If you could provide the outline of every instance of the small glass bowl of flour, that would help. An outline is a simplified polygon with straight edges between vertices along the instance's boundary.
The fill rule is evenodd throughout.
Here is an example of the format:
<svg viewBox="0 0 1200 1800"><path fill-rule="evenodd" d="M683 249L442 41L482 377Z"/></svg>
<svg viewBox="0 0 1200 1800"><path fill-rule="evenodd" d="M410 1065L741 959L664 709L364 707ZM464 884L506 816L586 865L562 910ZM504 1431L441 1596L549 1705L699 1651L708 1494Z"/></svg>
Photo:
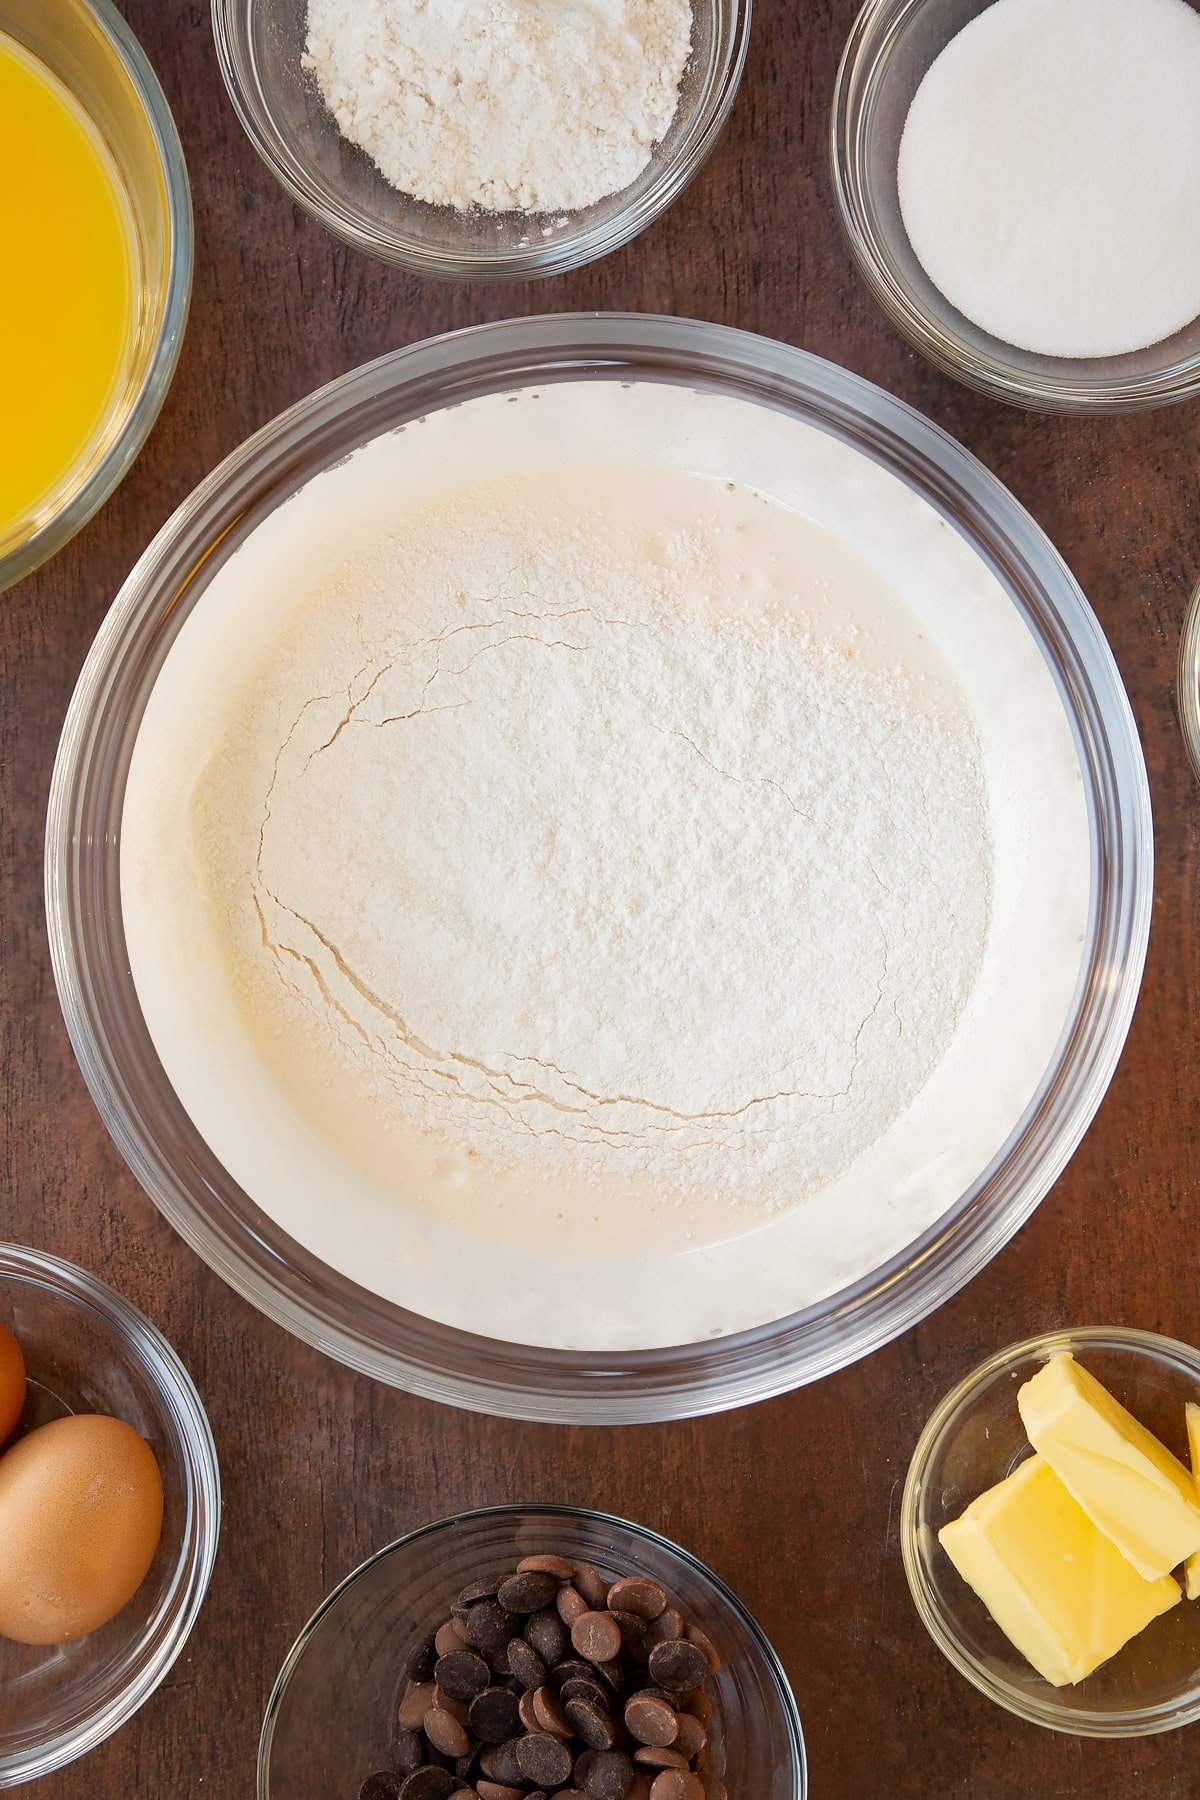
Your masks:
<svg viewBox="0 0 1200 1800"><path fill-rule="evenodd" d="M225 83L250 140L286 190L335 235L370 254L443 279L526 279L579 267L625 244L657 218L698 172L723 129L740 80L749 33L750 0L408 0L212 0L214 34Z"/></svg>
<svg viewBox="0 0 1200 1800"><path fill-rule="evenodd" d="M930 361L973 388L1018 405L1045 411L1119 411L1172 403L1200 391L1200 5L1195 0L868 0L851 31L839 71L831 126L834 179L843 227L867 285L893 322Z"/></svg>

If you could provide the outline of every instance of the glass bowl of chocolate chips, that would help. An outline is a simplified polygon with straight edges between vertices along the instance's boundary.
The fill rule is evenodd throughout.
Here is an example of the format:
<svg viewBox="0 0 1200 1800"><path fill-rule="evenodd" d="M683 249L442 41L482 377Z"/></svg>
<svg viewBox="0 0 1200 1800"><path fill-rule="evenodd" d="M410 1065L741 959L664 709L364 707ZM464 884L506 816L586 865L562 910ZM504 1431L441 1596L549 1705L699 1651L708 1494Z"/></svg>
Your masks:
<svg viewBox="0 0 1200 1800"><path fill-rule="evenodd" d="M604 1514L557 1507L509 1507L466 1512L428 1526L382 1549L338 1586L305 1627L284 1663L267 1709L259 1753L258 1800L305 1795L307 1800L803 1800L808 1788L800 1718L785 1673L762 1631L730 1590L691 1554L644 1527Z"/></svg>

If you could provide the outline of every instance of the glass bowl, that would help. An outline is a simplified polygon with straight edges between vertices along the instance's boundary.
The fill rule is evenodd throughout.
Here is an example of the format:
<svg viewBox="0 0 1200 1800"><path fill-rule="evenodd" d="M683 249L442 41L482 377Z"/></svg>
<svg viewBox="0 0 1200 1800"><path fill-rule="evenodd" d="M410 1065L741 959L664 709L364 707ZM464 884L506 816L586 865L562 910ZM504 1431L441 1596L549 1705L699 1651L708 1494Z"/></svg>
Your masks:
<svg viewBox="0 0 1200 1800"><path fill-rule="evenodd" d="M307 0L212 0L213 29L221 69L234 106L255 148L287 192L336 236L375 256L435 277L518 279L562 273L611 252L639 234L673 202L700 169L722 132L740 81L750 29L751 0L693 0L693 45L674 118L643 173L626 189L578 212L537 214L460 211L419 201L392 188L365 152L344 139L301 60L306 41Z"/></svg>
<svg viewBox="0 0 1200 1800"><path fill-rule="evenodd" d="M1200 1352L1173 1340L1134 1328L1086 1328L1047 1334L1004 1349L977 1368L944 1399L924 1429L910 1464L902 1503L900 1541L910 1589L924 1625L953 1666L990 1699L1026 1721L1055 1730L1088 1737L1134 1737L1176 1728L1200 1720L1200 1609L1185 1600L1150 1625L1104 1665L1074 1687L1053 1688L1017 1653L938 1543L937 1532L986 1489L1005 1478L1031 1451L1017 1408L1017 1391L1053 1354L1069 1351L1188 1466L1185 1402L1200 1400Z"/></svg>
<svg viewBox="0 0 1200 1800"><path fill-rule="evenodd" d="M1046 412L1111 412L1146 408L1186 399L1200 388L1200 317L1164 342L1126 355L1092 359L1053 358L1018 349L980 329L956 310L929 279L911 248L901 215L897 189L897 164L900 140L912 99L927 70L946 45L991 0L867 0L853 27L839 66L831 118L831 166L840 218L851 249L869 289L897 328L933 363L968 386L1003 401Z"/></svg>
<svg viewBox="0 0 1200 1800"><path fill-rule="evenodd" d="M475 328L399 351L335 381L278 418L223 463L176 513L135 566L94 642L68 712L52 781L46 844L46 913L58 988L73 1045L101 1116L140 1182L170 1222L222 1277L275 1321L357 1369L425 1396L498 1414L563 1422L632 1422L707 1413L763 1399L847 1365L919 1321L982 1268L1030 1215L1071 1156L1105 1092L1128 1028L1145 956L1152 889L1152 834L1145 772L1132 714L1101 630L1069 572L1040 530L999 483L945 434L881 390L812 355L721 326L633 315L562 315ZM167 1081L137 1000L123 934L119 865L122 806L130 756L149 695L175 636L214 572L262 518L313 475L385 430L474 396L563 379L670 381L781 410L851 444L920 494L987 561L1054 675L1075 739L1089 816L1091 898L1080 975L1057 1048L1024 1113L999 1151L937 1222L867 1276L774 1323L687 1345L629 1353L552 1350L495 1340L440 1324L370 1293L310 1254L260 1209L211 1152Z"/></svg>
<svg viewBox="0 0 1200 1800"><path fill-rule="evenodd" d="M710 1738L712 1769L734 1800L803 1800L807 1790L804 1738L791 1687L772 1647L740 1601L709 1569L683 1549L645 1527L606 1514L560 1507L507 1506L466 1512L425 1527L384 1548L344 1580L317 1609L286 1658L268 1704L259 1750L258 1800L288 1800L299 1792L318 1800L344 1795L375 1770L386 1769L403 1658L412 1642L443 1624L454 1595L472 1579L510 1572L521 1557L545 1551L591 1562L608 1578L637 1573L658 1582L717 1647L723 1667L706 1689L715 1706Z"/></svg>
<svg viewBox="0 0 1200 1800"><path fill-rule="evenodd" d="M0 1244L0 1317L14 1332L24 1353L30 1385L21 1427L27 1429L72 1412L101 1412L125 1420L149 1442L163 1477L165 1505L163 1532L151 1569L135 1596L110 1623L72 1644L27 1647L0 1639L0 1788L18 1785L61 1767L96 1747L129 1719L163 1680L190 1634L213 1572L219 1531L220 1487L216 1450L202 1403L178 1356L143 1315L94 1277L49 1255L12 1244Z"/></svg>
<svg viewBox="0 0 1200 1800"><path fill-rule="evenodd" d="M191 289L193 245L190 194L182 150L167 102L140 45L110 0L0 0L0 29L24 45L75 95L103 138L123 180L134 227L139 278L133 341L124 381L97 436L41 505L35 517L9 537L0 536L0 592L48 559L93 516L125 476L149 434L170 385L183 341Z"/></svg>
<svg viewBox="0 0 1200 1800"><path fill-rule="evenodd" d="M1185 745L1194 774L1200 781L1200 585L1193 594L1182 631L1177 678L1177 703Z"/></svg>

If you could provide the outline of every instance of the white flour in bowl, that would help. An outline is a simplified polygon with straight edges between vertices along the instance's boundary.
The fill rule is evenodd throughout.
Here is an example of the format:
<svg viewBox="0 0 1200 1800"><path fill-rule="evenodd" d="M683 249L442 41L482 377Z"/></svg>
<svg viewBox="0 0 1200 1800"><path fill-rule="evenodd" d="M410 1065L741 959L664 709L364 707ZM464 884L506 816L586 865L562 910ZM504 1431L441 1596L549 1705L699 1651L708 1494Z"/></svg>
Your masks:
<svg viewBox="0 0 1200 1800"><path fill-rule="evenodd" d="M475 206L494 212L578 211L628 187L643 171L674 117L691 43L691 0L309 0L305 62L343 136L366 152L392 186L422 201L464 209Z"/></svg>
<svg viewBox="0 0 1200 1800"><path fill-rule="evenodd" d="M750 491L681 474L588 471L498 482L406 514L294 619L271 657L270 688L253 665L233 703L239 726L197 782L189 821L255 1031L265 1047L302 1045L327 1094L327 1129L351 1155L381 1132L424 1135L480 1161L464 1199L482 1221L491 1210L490 1172L548 1177L575 1226L603 1201L602 1241L634 1248L654 1227L628 1185L645 1181L728 1233L826 1186L893 1124L947 1048L977 974L987 933L991 853L980 751L961 691L916 632L893 634L894 664L850 636L816 634L796 587L829 552L812 529ZM842 601L872 585L841 558Z"/></svg>
<svg viewBox="0 0 1200 1800"><path fill-rule="evenodd" d="M264 518L211 577L158 674L133 754L122 824L120 892L131 967L150 1035L176 1094L217 1157L265 1213L332 1268L425 1315L498 1337L603 1350L686 1342L779 1317L880 1266L956 1201L1003 1144L1051 1058L1074 991L1089 902L1088 825L1070 727L1046 664L1006 593L965 541L899 481L821 431L762 406L662 384L591 380L478 398L376 438Z"/></svg>

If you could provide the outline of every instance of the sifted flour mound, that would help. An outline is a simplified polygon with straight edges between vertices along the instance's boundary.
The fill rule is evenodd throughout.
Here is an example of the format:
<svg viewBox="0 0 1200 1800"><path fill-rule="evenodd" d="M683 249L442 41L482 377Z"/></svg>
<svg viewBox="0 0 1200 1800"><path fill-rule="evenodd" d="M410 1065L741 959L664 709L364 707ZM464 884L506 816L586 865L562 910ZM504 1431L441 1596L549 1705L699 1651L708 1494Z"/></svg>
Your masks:
<svg viewBox="0 0 1200 1800"><path fill-rule="evenodd" d="M930 683L891 657L865 655L753 597L756 522L778 512L752 492L688 477L647 474L496 483L420 510L344 566L340 579L291 622L268 671L251 669L230 708L237 723L192 796L191 833L258 1041L299 1046L334 1094L350 1090L403 1136L425 1134L501 1167L601 1183L647 1177L664 1197L714 1196L771 1209L824 1188L897 1120L945 1053L977 973L988 933L991 856L983 771L971 718L948 669Z"/></svg>
<svg viewBox="0 0 1200 1800"><path fill-rule="evenodd" d="M365 150L392 186L423 201L464 209L474 206L497 212L579 210L629 186L642 172L674 116L691 40L690 0L309 0L306 65L345 138Z"/></svg>

